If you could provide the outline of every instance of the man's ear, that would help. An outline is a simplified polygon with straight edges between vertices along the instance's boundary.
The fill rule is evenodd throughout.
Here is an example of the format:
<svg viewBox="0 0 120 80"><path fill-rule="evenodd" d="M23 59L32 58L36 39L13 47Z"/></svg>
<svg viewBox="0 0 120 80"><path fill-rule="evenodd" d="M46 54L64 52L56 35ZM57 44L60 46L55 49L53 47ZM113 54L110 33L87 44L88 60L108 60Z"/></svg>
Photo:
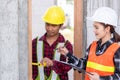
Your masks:
<svg viewBox="0 0 120 80"><path fill-rule="evenodd" d="M64 24L60 24L60 29L63 25Z"/></svg>

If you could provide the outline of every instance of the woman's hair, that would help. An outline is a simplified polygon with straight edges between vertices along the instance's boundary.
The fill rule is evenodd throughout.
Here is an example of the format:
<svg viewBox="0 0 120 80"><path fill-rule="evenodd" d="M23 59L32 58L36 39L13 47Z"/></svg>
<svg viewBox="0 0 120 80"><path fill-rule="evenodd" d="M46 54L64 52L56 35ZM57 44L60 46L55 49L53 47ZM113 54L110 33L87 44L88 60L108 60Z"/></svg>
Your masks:
<svg viewBox="0 0 120 80"><path fill-rule="evenodd" d="M99 23L102 24L105 28L109 26L110 26L110 32L113 33L113 37L115 40L115 42L120 42L120 36L115 30L113 25L103 23Z"/></svg>

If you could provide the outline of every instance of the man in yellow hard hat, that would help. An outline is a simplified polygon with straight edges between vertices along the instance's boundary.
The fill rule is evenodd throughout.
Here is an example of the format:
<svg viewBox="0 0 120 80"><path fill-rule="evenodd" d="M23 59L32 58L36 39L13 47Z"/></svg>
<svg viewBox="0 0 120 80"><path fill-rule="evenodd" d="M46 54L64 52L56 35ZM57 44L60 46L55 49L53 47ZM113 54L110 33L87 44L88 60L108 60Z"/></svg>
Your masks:
<svg viewBox="0 0 120 80"><path fill-rule="evenodd" d="M38 38L33 39L32 44L32 62L35 63L39 63L43 64L44 62L47 64L40 66L40 65L38 66L33 64L32 69L32 73L33 77L32 75L33 80L68 80L68 76L67 72L72 68L69 66L61 63L58 61L66 61L66 57L64 55L60 55L56 49L57 47L62 46L66 46L68 50L72 53L73 52L71 43L68 40L66 43L66 41L63 36L63 35L60 34L59 31L61 27L64 23L65 19L65 15L63 9L61 7L57 6L51 6L53 7L49 7L46 12L44 16L43 17L43 21L45 22L45 26L46 32L41 38L37 37Z"/></svg>

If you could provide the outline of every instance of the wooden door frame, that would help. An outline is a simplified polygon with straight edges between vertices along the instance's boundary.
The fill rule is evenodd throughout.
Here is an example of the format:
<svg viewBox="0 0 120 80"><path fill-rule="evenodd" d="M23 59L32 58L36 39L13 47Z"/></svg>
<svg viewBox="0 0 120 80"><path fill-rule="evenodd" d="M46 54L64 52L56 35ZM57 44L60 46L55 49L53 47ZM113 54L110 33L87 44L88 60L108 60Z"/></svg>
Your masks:
<svg viewBox="0 0 120 80"><path fill-rule="evenodd" d="M82 45L83 41L83 0L74 0L74 55L78 57L78 58L82 57L82 54L83 50L82 52L83 48L83 43ZM82 80L82 75L79 73L77 72L79 71L74 71L74 80Z"/></svg>
<svg viewBox="0 0 120 80"><path fill-rule="evenodd" d="M29 48L28 53L28 80L32 80L32 0L28 0L28 50Z"/></svg>

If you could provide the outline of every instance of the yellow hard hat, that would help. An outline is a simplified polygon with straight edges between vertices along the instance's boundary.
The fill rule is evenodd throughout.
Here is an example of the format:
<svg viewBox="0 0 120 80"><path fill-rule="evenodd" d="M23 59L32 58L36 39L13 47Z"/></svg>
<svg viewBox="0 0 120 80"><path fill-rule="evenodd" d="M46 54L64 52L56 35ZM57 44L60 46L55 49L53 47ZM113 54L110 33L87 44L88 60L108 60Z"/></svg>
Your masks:
<svg viewBox="0 0 120 80"><path fill-rule="evenodd" d="M65 20L65 14L62 8L58 6L53 6L49 8L48 9L43 17L43 21L44 21L51 24L58 24L56 25L60 24L63 24Z"/></svg>

